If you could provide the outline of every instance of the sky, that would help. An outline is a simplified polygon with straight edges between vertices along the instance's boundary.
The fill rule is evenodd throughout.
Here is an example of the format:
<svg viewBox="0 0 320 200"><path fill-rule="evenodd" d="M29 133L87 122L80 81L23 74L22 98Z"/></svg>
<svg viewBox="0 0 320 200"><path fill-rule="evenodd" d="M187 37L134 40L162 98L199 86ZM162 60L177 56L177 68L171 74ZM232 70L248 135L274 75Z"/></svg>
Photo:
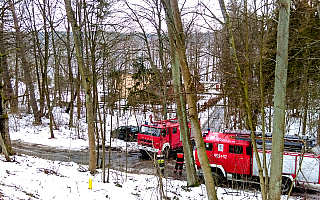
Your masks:
<svg viewBox="0 0 320 200"><path fill-rule="evenodd" d="M158 176L154 175L138 174L127 173L115 170L111 170L110 183L103 183L102 178L102 172L99 168L97 174L91 175L88 171L80 169L88 169L87 165L81 165L71 162L64 162L47 160L21 154L23 155L19 155L11 156L12 162L5 162L4 156L0 154L0 200L28 199L32 200L39 199L45 200L58 199L96 200L109 199L117 200L118 199L134 200L145 199L155 200L159 199L159 191ZM58 148L78 150L88 148L88 142L85 134L86 126L85 121L80 121L79 126L83 134L83 139L76 139L76 131L67 127L69 115L62 110L57 108L54 110L56 121L60 126L60 129L54 131L56 139L49 139L50 135L47 119L43 118L43 123L39 126L33 126L33 115L23 115L20 117L10 115L10 133L11 139L26 142L33 144L40 144ZM205 185L193 188L186 188L186 181L174 180L171 176L166 179L162 178L167 197L174 199L185 200L198 200L207 199ZM234 190L227 188L217 188L218 198L226 200L261 199L260 192L254 190L250 191ZM135 125L137 119L131 115L119 117L119 124L121 125L126 123ZM116 146L120 148L125 148L125 142L117 139L113 139L112 146ZM129 142L131 150L137 149L136 142ZM89 189L89 179L92 179L92 189ZM107 123L109 131L111 123ZM143 117L138 117L142 122ZM282 199L288 198L283 195ZM107 121L110 122L110 115Z"/></svg>

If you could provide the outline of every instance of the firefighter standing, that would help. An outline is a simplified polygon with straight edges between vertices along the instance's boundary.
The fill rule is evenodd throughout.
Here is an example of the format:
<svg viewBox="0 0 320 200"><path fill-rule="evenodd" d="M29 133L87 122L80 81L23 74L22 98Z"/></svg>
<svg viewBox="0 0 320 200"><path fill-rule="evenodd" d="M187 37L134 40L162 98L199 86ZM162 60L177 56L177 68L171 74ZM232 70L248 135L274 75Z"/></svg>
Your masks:
<svg viewBox="0 0 320 200"><path fill-rule="evenodd" d="M162 151L159 151L157 156L157 160L159 168L161 173L164 174L164 164L165 166L164 159L164 155L160 152Z"/></svg>
<svg viewBox="0 0 320 200"><path fill-rule="evenodd" d="M184 160L184 156L182 152L178 152L180 153L177 153L176 161L175 170L174 168L174 173L177 173L178 169L179 171L179 175L182 175L182 172Z"/></svg>

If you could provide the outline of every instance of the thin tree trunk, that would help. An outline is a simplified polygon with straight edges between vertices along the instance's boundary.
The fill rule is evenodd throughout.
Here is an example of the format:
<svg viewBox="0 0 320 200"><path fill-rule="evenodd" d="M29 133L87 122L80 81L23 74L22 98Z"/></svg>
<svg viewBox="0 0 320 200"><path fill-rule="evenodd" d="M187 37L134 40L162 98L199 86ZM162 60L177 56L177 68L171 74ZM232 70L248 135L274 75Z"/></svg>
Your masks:
<svg viewBox="0 0 320 200"><path fill-rule="evenodd" d="M302 135L306 135L307 131L307 120L309 104L309 78L308 74L310 63L309 64L307 60L307 62L304 67L303 80L304 85L303 86L303 92L302 90L303 96L303 110L302 127Z"/></svg>
<svg viewBox="0 0 320 200"><path fill-rule="evenodd" d="M208 198L210 200L216 200L217 196L214 181L205 148L198 116L197 106L196 102L197 100L193 81L192 80L186 57L186 50L184 38L184 33L180 14L177 0L162 0L162 3L165 9L166 15L168 22L167 21L168 30L171 30L174 36L174 38L171 37L171 41L175 46L177 53L180 65L185 87L187 104L188 104L189 117L195 138L199 160L203 171L205 180Z"/></svg>
<svg viewBox="0 0 320 200"><path fill-rule="evenodd" d="M261 30L260 42L259 63L259 71L260 81L259 79L260 87L261 109L262 133L262 148L263 152L266 152L265 133L265 128L266 128L265 124L266 120L265 115L266 117L265 110L265 104L266 99L265 90L265 85L263 71L263 66L262 62L263 58L264 36L265 32L264 31L264 25L265 27L264 18L265 14L264 12L262 13ZM263 153L263 166L265 178L264 179L265 183L263 191L267 193L268 191L268 176L269 178L268 171L268 167L266 159L266 153ZM265 6L268 6L268 0L266 0ZM256 15L256 22L258 23L257 15ZM255 2L255 8L256 6L256 0Z"/></svg>
<svg viewBox="0 0 320 200"><path fill-rule="evenodd" d="M18 55L16 54L18 54L16 51L15 56L15 71L14 69L15 77L15 82L14 93L17 98L19 95L19 80L20 82L19 76L19 72L18 59ZM19 106L19 101L17 101L18 103L18 108ZM19 115L20 117L20 113L19 111Z"/></svg>
<svg viewBox="0 0 320 200"><path fill-rule="evenodd" d="M68 114L70 115L69 122L69 127L73 127L74 126L73 122L74 110L74 102L76 95L75 93L74 95L74 80L73 76L72 67L71 61L72 61L71 53L70 30L70 26L68 22L67 35L67 46L68 44L67 50L68 60L69 78L70 88L71 98L69 104L70 113Z"/></svg>
<svg viewBox="0 0 320 200"><path fill-rule="evenodd" d="M4 108L3 101L3 93L2 76L3 72L2 67L3 59L5 59L5 54L0 54L0 78L1 76L0 83L0 145L5 156L6 161L11 161L10 157L9 157L12 152L12 148L9 133L9 129L6 129L5 124L6 126L6 119L8 122L8 116L4 111L3 106Z"/></svg>
<svg viewBox="0 0 320 200"><path fill-rule="evenodd" d="M286 95L287 72L288 60L288 47L289 31L290 9L290 0L279 0L279 15L277 35L277 43L276 64L275 77L274 100L274 109L273 132L272 149L271 158L269 199L274 200L280 199L281 195L282 172L283 164L284 139L285 129L285 117Z"/></svg>
<svg viewBox="0 0 320 200"><path fill-rule="evenodd" d="M40 73L42 78L43 74L43 67L45 61L43 61L44 57L42 54L43 49L42 51L41 43L39 39L39 31L37 31L37 27L35 17L36 19L35 14L34 2L33 0L31 5L32 11L32 16L30 16L30 21L33 21L32 26L33 24L33 29L32 33L33 37L33 44L34 42L33 48L35 59L35 68L37 80L39 95L39 104L40 108L39 113L43 116L45 104L44 103L45 99L45 95L44 90L45 92L44 85L45 85L43 80L42 82L40 79ZM39 62L41 67L39 70Z"/></svg>
<svg viewBox="0 0 320 200"><path fill-rule="evenodd" d="M262 197L262 199L266 200L267 198L267 192L263 190L265 190L265 183L263 173L263 171L260 159L257 149L256 141L255 137L254 128L252 117L251 107L248 94L248 89L245 84L243 80L242 73L240 67L240 66L236 53L235 44L233 34L232 32L230 19L225 7L224 0L219 0L219 2L222 14L224 18L226 30L227 30L228 39L230 55L233 63L236 67L236 69L237 79L240 85L241 89L241 95L243 99L244 103L245 110L247 117L247 122L251 132L251 139L254 152L255 155L258 168L260 181L260 185L262 192L261 191Z"/></svg>
<svg viewBox="0 0 320 200"><path fill-rule="evenodd" d="M320 145L320 113L318 110L318 117L317 132L317 144Z"/></svg>
<svg viewBox="0 0 320 200"><path fill-rule="evenodd" d="M22 66L24 71L25 82L28 88L30 95L29 93L30 102L35 120L36 125L41 123L41 115L39 112L36 99L35 97L35 93L34 86L32 80L33 80L31 74L31 66L26 57L26 51L19 25L18 18L16 14L14 5L12 1L13 0L9 0L10 8L13 16L14 22L14 27L16 31L16 39L19 46L19 54L21 58L22 62Z"/></svg>
<svg viewBox="0 0 320 200"><path fill-rule="evenodd" d="M4 135L0 134L0 145L2 149L3 154L4 153L6 161L10 162L11 160L10 155L9 157L9 152L7 146L6 146L4 141L3 136ZM3 119L0 119L1 120L0 125L0 129L2 128L1 126L3 126L4 122L3 124Z"/></svg>
<svg viewBox="0 0 320 200"><path fill-rule="evenodd" d="M51 112L52 108L51 107L49 89L48 84L48 80L47 75L48 75L47 71L49 59L49 36L47 28L46 11L46 7L47 3L46 0L43 0L43 10L42 15L43 13L43 19L45 36L44 53L45 53L44 58L43 68L42 75L42 87L43 93L45 96L48 109L49 124L50 132L50 138L54 138L53 127L53 116Z"/></svg>
<svg viewBox="0 0 320 200"><path fill-rule="evenodd" d="M89 148L90 153L89 166L89 170L91 173L95 173L96 169L96 159L95 136L95 129L93 112L93 108L92 87L92 78L90 70L85 66L83 58L81 55L82 53L82 49L80 39L80 31L81 31L76 21L73 10L72 9L70 0L64 0L67 13L68 20L70 23L72 28L75 47L76 51L76 55L79 69L82 79L82 85L84 88L85 92L87 120L88 126Z"/></svg>
<svg viewBox="0 0 320 200"><path fill-rule="evenodd" d="M13 90L10 78L8 66L7 59L6 47L4 43L4 31L3 33L4 22L2 18L2 23L0 25L0 47L1 61L0 65L2 66L3 74L3 82L4 87L3 91L6 99L9 99L11 113L17 113L18 111L18 100L15 96L15 94ZM3 16L1 16L2 17L3 19Z"/></svg>
<svg viewBox="0 0 320 200"><path fill-rule="evenodd" d="M186 107L182 91L179 61L173 44L171 44L172 66L172 73L174 89L176 105L177 105L177 113L179 120L180 128L180 132L182 139L183 147L185 158L187 177L187 184L189 187L194 186L198 186L199 184L198 179L196 174L195 165L193 154L193 151L190 139L190 133L187 120L186 111ZM170 30L168 30L169 32L170 37L172 38L173 36Z"/></svg>

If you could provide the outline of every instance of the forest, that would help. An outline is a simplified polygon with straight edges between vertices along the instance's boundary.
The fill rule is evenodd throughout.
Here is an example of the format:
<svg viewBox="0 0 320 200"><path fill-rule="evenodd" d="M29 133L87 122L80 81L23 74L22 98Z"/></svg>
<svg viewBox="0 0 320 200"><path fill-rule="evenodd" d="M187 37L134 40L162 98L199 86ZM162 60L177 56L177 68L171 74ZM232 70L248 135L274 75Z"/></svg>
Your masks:
<svg viewBox="0 0 320 200"><path fill-rule="evenodd" d="M218 199L202 137L202 129L199 124L198 113L216 106L222 106L224 113L221 130L249 130L254 141L254 131L273 132L272 150L273 154L270 179L262 177L266 166L260 166L260 178L262 199L280 199L281 174L282 158L284 134L314 136L320 142L319 78L320 62L318 57L320 49L320 5L318 1L312 0L246 1L200 0L195 2L187 0L109 0L5 0L0 2L0 51L1 97L0 112L1 148L8 161L13 153L8 124L9 115L33 114L35 126L43 123L43 118L49 119L50 137L55 139L54 130L59 129L52 111L56 107L65 108L65 112L70 115L68 126L76 127L81 117L81 111L85 110L90 154L89 171L94 173L97 167L96 150L99 140L104 141L105 133L103 116L104 112L119 117L127 112L140 112L147 119L147 112L152 112L156 119L165 120L173 116L179 118L179 124L190 122L193 130L200 161L204 169L208 199ZM191 169L188 173L188 186L195 186L199 184L193 176L195 165L190 164ZM186 154L186 163L193 163L191 148ZM291 122L299 125L298 129L293 130L287 129ZM184 146L191 142L185 133ZM253 148L257 147L253 141Z"/></svg>

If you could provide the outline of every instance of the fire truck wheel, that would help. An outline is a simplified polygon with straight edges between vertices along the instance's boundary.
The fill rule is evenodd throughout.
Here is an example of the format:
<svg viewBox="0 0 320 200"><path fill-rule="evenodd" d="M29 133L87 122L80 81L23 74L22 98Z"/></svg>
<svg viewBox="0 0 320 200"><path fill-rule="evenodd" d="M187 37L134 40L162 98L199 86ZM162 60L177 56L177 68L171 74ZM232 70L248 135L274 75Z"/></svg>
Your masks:
<svg viewBox="0 0 320 200"><path fill-rule="evenodd" d="M218 171L217 172L213 171L212 173L215 183L220 184L224 184L226 182L226 178L223 176L222 172Z"/></svg>
<svg viewBox="0 0 320 200"><path fill-rule="evenodd" d="M282 180L281 190L282 194L288 194L291 186L292 181L287 177L283 177Z"/></svg>
<svg viewBox="0 0 320 200"><path fill-rule="evenodd" d="M145 159L149 158L148 153L143 150L140 150L142 160L143 159Z"/></svg>
<svg viewBox="0 0 320 200"><path fill-rule="evenodd" d="M203 175L199 175L198 178L199 183L201 184L205 184L204 176Z"/></svg>

